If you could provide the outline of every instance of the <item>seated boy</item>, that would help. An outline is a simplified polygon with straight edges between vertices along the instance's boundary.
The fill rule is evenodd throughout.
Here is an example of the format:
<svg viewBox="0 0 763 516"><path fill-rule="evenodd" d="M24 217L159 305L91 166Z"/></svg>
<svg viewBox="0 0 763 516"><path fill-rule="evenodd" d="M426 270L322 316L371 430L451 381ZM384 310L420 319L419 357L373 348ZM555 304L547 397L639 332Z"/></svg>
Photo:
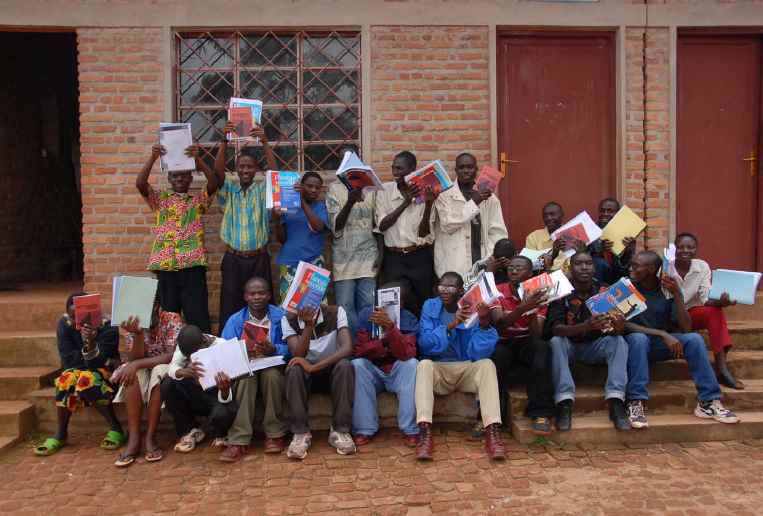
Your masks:
<svg viewBox="0 0 763 516"><path fill-rule="evenodd" d="M457 303L463 294L463 280L457 272L446 272L439 280L438 289L439 297L427 300L423 306L418 339L421 360L417 367L415 397L420 434L416 452L417 460L431 460L433 455L432 421L433 417L434 394L446 395L456 391L478 394L482 419L485 430L485 446L488 456L492 459L501 460L505 458L505 449L500 436L501 415L495 364L489 359L494 351L499 336L491 324L490 309L483 305L476 307L466 306L459 308ZM468 328L463 324L476 309L479 322Z"/></svg>
<svg viewBox="0 0 763 516"><path fill-rule="evenodd" d="M403 434L404 445L415 448L419 431L416 421L416 414L414 394L417 364L416 355L416 335L419 329L418 319L411 312L402 307L407 293L402 284L387 284L381 288L401 287L400 329L398 329L384 310L368 307L362 310L359 315L360 324L355 347L355 358L352 362L355 373L355 390L353 412L353 431L356 445L361 446L368 443L379 427L377 407L377 395L384 391L396 393L398 401L398 426ZM374 324L384 332L383 337L377 338L371 337Z"/></svg>
<svg viewBox="0 0 763 516"><path fill-rule="evenodd" d="M662 263L661 257L651 251L641 251L634 256L630 269L630 279L642 295L646 298L647 310L625 323L629 348L627 397L629 401L628 410L631 423L635 428L645 428L648 424L643 403L648 400L649 362L685 358L698 393L698 403L693 414L700 418L713 419L722 423L738 423L739 419L733 412L725 408L721 401L721 391L708 355L704 339L698 333L689 333L692 328L691 318L685 306L682 291L674 279L664 275L661 280L657 275ZM671 295L672 300L663 293L663 288Z"/></svg>
<svg viewBox="0 0 763 516"><path fill-rule="evenodd" d="M636 244L636 239L631 237L625 237L622 242L625 248L619 257L612 252L614 243L606 239L599 239L589 245L588 249L594 261L596 280L606 284L612 284L628 274L628 269ZM597 225L603 229L620 209L621 205L616 199L606 198L599 202Z"/></svg>
<svg viewBox="0 0 763 516"><path fill-rule="evenodd" d="M564 215L561 205L553 201L545 204L542 210L542 215L544 227L534 231L527 235L525 245L526 248L538 251L550 250L543 256L544 262L544 268L549 271L562 269L566 261L565 255L561 252L564 247L564 242L561 238L555 241L551 240L551 234L562 226Z"/></svg>
<svg viewBox="0 0 763 516"><path fill-rule="evenodd" d="M212 345L218 345L226 341L204 334L197 326L189 325L182 328L178 334L176 348L166 376L161 382L161 397L167 409L172 415L176 432L179 440L173 449L182 453L191 452L206 436L205 432L197 425L196 416L206 417L209 433L215 441L225 436L236 414L235 403L231 403L231 381L223 372L216 376L217 388L204 391L198 381L204 372L200 364L191 361L190 356L200 349Z"/></svg>
<svg viewBox="0 0 763 516"><path fill-rule="evenodd" d="M509 282L506 269L510 259L517 254L513 243L509 238L504 238L497 241L494 247L491 255L475 263L470 271L464 281L465 285L471 285L482 271L493 272L496 285Z"/></svg>
<svg viewBox="0 0 763 516"><path fill-rule="evenodd" d="M605 289L594 277L594 263L589 253L582 251L572 256L570 263L571 282L575 290L568 296L550 303L546 325L548 335L554 335L550 342L552 354L552 373L557 409L556 427L559 432L571 430L572 411L575 395L575 386L570 369L570 363L572 359L591 364L607 363L608 373L604 394L609 406L609 416L616 430L629 430L630 426L624 405L627 376L628 345L622 335L624 330L624 319L606 314L592 315L586 304L587 299Z"/></svg>
<svg viewBox="0 0 763 516"><path fill-rule="evenodd" d="M305 308L298 315L288 314L281 322L284 337L292 357L286 370L286 397L289 424L293 437L286 454L290 458L303 460L306 456L312 441L308 417L308 400L310 392L316 390L330 391L332 402L332 422L328 442L342 456L356 453L356 446L350 434L351 429L354 391L354 371L350 361L353 353L353 344L345 310L341 307L324 305L317 309Z"/></svg>

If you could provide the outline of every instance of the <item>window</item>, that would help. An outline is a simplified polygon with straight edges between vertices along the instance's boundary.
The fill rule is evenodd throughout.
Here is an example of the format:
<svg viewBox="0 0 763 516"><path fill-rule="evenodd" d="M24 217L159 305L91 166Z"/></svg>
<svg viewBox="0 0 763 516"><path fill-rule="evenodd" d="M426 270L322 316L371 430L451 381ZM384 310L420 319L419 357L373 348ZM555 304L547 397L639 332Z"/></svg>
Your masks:
<svg viewBox="0 0 763 516"><path fill-rule="evenodd" d="M356 32L320 31L264 32L236 31L232 32L176 32L175 104L177 121L192 123L194 137L205 149L205 160L212 162L227 119L227 105L231 96L258 99L264 103L262 123L274 151L279 170L336 170L346 149L360 151L361 131L360 33ZM232 149L226 163L229 170L235 169Z"/></svg>

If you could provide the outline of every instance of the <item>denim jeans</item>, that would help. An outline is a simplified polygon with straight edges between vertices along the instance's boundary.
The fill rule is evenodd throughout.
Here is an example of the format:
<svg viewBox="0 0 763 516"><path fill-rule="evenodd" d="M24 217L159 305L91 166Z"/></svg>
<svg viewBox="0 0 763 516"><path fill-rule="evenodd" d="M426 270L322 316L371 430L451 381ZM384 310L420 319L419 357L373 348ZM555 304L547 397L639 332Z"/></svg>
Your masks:
<svg viewBox="0 0 763 516"><path fill-rule="evenodd" d="M606 363L608 367L608 374L605 389L605 399L616 398L624 400L626 387L628 379L627 365L628 361L628 346L623 336L604 336L594 341L579 343L574 343L566 337L553 337L550 342L552 357L552 376L555 392L554 398L556 403L569 399L574 401L575 395L575 386L570 369L570 363L572 359L589 364L599 364Z"/></svg>
<svg viewBox="0 0 763 516"><path fill-rule="evenodd" d="M358 278L360 279L342 280L334 282L334 288L337 305L343 307L346 313L351 331L354 335L357 329L358 323L358 314L363 308L374 305L376 285L374 278Z"/></svg>
<svg viewBox="0 0 763 516"><path fill-rule="evenodd" d="M417 435L419 431L416 421L415 394L416 374L418 362L415 358L404 361L396 361L391 371L387 374L366 358L357 358L352 361L355 372L355 394L353 410L353 433L368 436L374 435L379 430L379 422L377 406L377 395L384 391L395 393L398 399L398 427L405 435Z"/></svg>
<svg viewBox="0 0 763 516"><path fill-rule="evenodd" d="M627 389L627 398L634 400L648 400L649 396L647 387L649 382L649 363L673 359L672 353L659 336L651 336L641 333L631 333L625 337L629 346L628 359L628 375L630 379ZM697 390L699 401L709 401L721 398L721 391L711 364L709 360L704 339L698 333L677 333L672 335L682 344L684 357Z"/></svg>

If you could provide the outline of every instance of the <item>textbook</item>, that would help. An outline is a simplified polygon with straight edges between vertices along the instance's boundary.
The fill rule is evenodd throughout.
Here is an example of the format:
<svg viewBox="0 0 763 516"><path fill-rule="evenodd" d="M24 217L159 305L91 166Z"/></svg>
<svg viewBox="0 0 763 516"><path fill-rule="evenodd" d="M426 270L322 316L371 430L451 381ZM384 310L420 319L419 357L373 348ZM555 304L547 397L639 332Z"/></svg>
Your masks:
<svg viewBox="0 0 763 516"><path fill-rule="evenodd" d="M377 298L375 306L384 310L395 325L396 328L400 329L400 318L401 306L400 287L391 287L393 288L380 289L376 291ZM379 339L384 337L386 332L379 326L372 324L372 338Z"/></svg>
<svg viewBox="0 0 763 516"><path fill-rule="evenodd" d="M624 204L603 229L600 239L610 240L613 244L612 252L616 255L621 255L625 248L622 242L624 238L629 237L636 238L646 227L646 223L627 206Z"/></svg>
<svg viewBox="0 0 763 516"><path fill-rule="evenodd" d="M603 231L594 222L586 211L583 211L555 231L551 235L551 239L555 241L561 238L565 241L565 256L570 257L574 254L574 240L582 240L587 245L588 245L601 237Z"/></svg>
<svg viewBox="0 0 763 516"><path fill-rule="evenodd" d="M755 305L756 293L761 277L761 273L757 272L751 272L722 269L712 270L712 283L709 295L709 299L719 300L723 293L728 293L730 299L741 304L750 305Z"/></svg>
<svg viewBox="0 0 763 516"><path fill-rule="evenodd" d="M257 324L252 321L245 321L243 329L243 339L247 347L251 349L256 345L264 342L268 339L269 331L269 327Z"/></svg>
<svg viewBox="0 0 763 516"><path fill-rule="evenodd" d="M192 132L190 123L160 123L159 134L159 144L163 146L166 151L164 155L160 156L160 163L162 171L166 172L181 171L192 171L196 169L196 163L194 158L190 157L185 154L186 149L193 144Z"/></svg>
<svg viewBox="0 0 763 516"><path fill-rule="evenodd" d="M255 125L260 125L263 107L263 103L259 100L231 97L229 101L228 114L228 121L236 123L236 134L228 133L226 136L228 141L239 142L250 142L256 140L249 136L249 133Z"/></svg>
<svg viewBox="0 0 763 516"><path fill-rule="evenodd" d="M644 312L647 308L645 299L628 278L621 278L605 291L590 297L585 303L593 315L606 314L619 314L628 320Z"/></svg>
<svg viewBox="0 0 763 516"><path fill-rule="evenodd" d="M283 356L279 355L250 359L248 355L245 342L237 339L230 339L206 348L201 349L192 354L190 358L192 362L198 362L205 371L198 381L204 390L210 389L216 386L215 376L221 372L225 374L233 380L245 376L252 376L256 371L285 364Z"/></svg>
<svg viewBox="0 0 763 516"><path fill-rule="evenodd" d="M115 276L112 280L112 295L111 322L112 326L119 326L131 316L139 317L140 328L150 328L154 303L159 280L149 277Z"/></svg>
<svg viewBox="0 0 763 516"><path fill-rule="evenodd" d="M499 182L504 176L502 172L488 165L484 165L480 171L475 182L476 189L479 191L486 189L492 192L496 192Z"/></svg>
<svg viewBox="0 0 763 516"><path fill-rule="evenodd" d="M419 186L420 191L415 201L419 204L424 202L424 191L426 187L432 188L433 192L438 194L452 187L453 183L440 160L436 160L413 172L405 176L404 180L407 184Z"/></svg>
<svg viewBox="0 0 763 516"><path fill-rule="evenodd" d="M663 249L663 256L661 270L661 274L667 275L673 277L677 277L678 274L675 268L676 250L675 246L672 242L668 247Z"/></svg>
<svg viewBox="0 0 763 516"><path fill-rule="evenodd" d="M299 193L294 189L294 185L299 181L301 175L297 172L287 171L269 171L266 172L266 209L278 209L282 211L293 211L299 208L301 204L301 198Z"/></svg>
<svg viewBox="0 0 763 516"><path fill-rule="evenodd" d="M291 313L297 314L300 310L307 307L312 308L319 308L329 284L330 278L330 271L312 264L300 260L293 280L282 303L282 308Z"/></svg>
<svg viewBox="0 0 763 516"><path fill-rule="evenodd" d="M574 289L568 278L561 269L550 273L542 273L521 283L518 290L519 297L524 300L528 296L539 289L543 289L546 294L545 298L541 304L546 305L556 300L561 299L571 294Z"/></svg>
<svg viewBox="0 0 763 516"><path fill-rule="evenodd" d="M101 295L97 293L73 297L75 320L75 329L81 330L84 324L88 324L95 328L100 327L102 321L101 302Z"/></svg>
<svg viewBox="0 0 763 516"><path fill-rule="evenodd" d="M350 151L346 151L339 167L336 172L337 178L346 186L348 190L362 189L365 191L371 191L380 190L384 187L382 183L371 167L362 162L355 152Z"/></svg>
<svg viewBox="0 0 763 516"><path fill-rule="evenodd" d="M483 271L472 285L464 294L458 302L458 307L462 308L466 305L470 306L472 313L467 320L463 323L465 327L469 328L476 324L478 319L477 306L481 303L488 305L494 304L496 300L504 296L497 289L495 282L493 272Z"/></svg>
<svg viewBox="0 0 763 516"><path fill-rule="evenodd" d="M536 250L527 248L523 248L519 255L530 259L533 264L533 270L541 270L543 267L543 260L540 258L544 255L552 251L550 249L540 250Z"/></svg>

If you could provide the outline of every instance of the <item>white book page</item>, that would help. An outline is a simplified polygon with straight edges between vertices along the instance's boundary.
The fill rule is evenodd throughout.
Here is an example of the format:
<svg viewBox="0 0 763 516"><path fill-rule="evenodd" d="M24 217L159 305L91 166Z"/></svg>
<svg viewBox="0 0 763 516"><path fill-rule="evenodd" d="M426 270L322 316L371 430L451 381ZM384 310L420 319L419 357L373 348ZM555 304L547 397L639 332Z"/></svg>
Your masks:
<svg viewBox="0 0 763 516"><path fill-rule="evenodd" d="M242 342L237 339L231 339L214 346L202 349L191 355L191 360L200 363L204 371L204 375L198 379L201 385L205 390L214 387L216 384L215 377L219 372L223 372L232 379L250 375L249 362L245 352L242 355Z"/></svg>
<svg viewBox="0 0 763 516"><path fill-rule="evenodd" d="M249 366L252 373L261 370L285 364L285 362L282 355L277 355L273 356L269 356L253 359L249 361Z"/></svg>

